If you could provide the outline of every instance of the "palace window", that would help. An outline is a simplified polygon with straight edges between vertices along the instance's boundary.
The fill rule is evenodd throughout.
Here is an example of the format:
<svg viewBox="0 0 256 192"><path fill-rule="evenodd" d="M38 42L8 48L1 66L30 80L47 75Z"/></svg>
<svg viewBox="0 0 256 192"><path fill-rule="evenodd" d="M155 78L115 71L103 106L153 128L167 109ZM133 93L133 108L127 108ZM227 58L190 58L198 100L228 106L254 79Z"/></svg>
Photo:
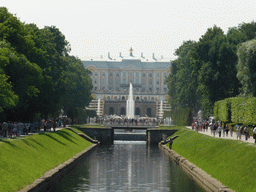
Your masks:
<svg viewBox="0 0 256 192"><path fill-rule="evenodd" d="M147 116L150 117L151 117L152 114L151 113L152 109L151 111L151 108L147 108Z"/></svg>
<svg viewBox="0 0 256 192"><path fill-rule="evenodd" d="M140 115L140 108L137 107L135 110L135 115Z"/></svg>
<svg viewBox="0 0 256 192"><path fill-rule="evenodd" d="M136 77L139 77L139 72L136 72Z"/></svg>
<svg viewBox="0 0 256 192"><path fill-rule="evenodd" d="M94 76L97 76L97 72L95 72Z"/></svg>
<svg viewBox="0 0 256 192"><path fill-rule="evenodd" d="M102 76L105 76L105 72L102 72Z"/></svg>
<svg viewBox="0 0 256 192"><path fill-rule="evenodd" d="M143 73L143 77L146 77L146 75L147 74Z"/></svg>
<svg viewBox="0 0 256 192"><path fill-rule="evenodd" d="M122 107L121 110L121 115L126 115L126 111L124 107Z"/></svg>
<svg viewBox="0 0 256 192"><path fill-rule="evenodd" d="M117 71L116 76L119 77L119 72L118 73Z"/></svg>
<svg viewBox="0 0 256 192"><path fill-rule="evenodd" d="M110 72L110 76L113 76L113 74L114 73Z"/></svg>
<svg viewBox="0 0 256 192"><path fill-rule="evenodd" d="M114 109L115 108L111 107L109 109L109 115L113 115L114 113Z"/></svg>
<svg viewBox="0 0 256 192"><path fill-rule="evenodd" d="M160 80L158 79L157 78L156 84L159 85L160 84Z"/></svg>
<svg viewBox="0 0 256 192"><path fill-rule="evenodd" d="M152 77L152 74L150 72L149 77Z"/></svg>
<svg viewBox="0 0 256 192"><path fill-rule="evenodd" d="M146 79L142 79L142 85L145 86L146 84Z"/></svg>
<svg viewBox="0 0 256 192"><path fill-rule="evenodd" d="M123 72L123 77L126 77L126 72Z"/></svg>

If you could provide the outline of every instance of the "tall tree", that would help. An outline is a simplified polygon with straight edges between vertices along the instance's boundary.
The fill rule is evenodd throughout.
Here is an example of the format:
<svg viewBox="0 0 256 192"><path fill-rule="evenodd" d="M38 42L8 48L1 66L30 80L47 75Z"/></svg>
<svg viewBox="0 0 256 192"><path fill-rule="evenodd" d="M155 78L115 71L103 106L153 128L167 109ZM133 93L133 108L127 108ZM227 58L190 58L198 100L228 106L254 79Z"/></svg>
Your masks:
<svg viewBox="0 0 256 192"><path fill-rule="evenodd" d="M239 46L237 54L238 56L238 61L237 68L238 74L237 72L237 77L242 85L241 90L241 95L244 96L251 96L255 97L256 95L256 39L254 39L244 43Z"/></svg>

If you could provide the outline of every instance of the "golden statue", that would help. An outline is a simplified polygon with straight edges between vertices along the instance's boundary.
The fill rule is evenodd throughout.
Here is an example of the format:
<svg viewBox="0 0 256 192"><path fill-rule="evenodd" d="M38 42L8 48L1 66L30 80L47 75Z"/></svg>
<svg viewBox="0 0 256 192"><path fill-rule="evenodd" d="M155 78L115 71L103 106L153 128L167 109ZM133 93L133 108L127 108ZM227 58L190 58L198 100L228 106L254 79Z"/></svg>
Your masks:
<svg viewBox="0 0 256 192"><path fill-rule="evenodd" d="M130 56L133 56L132 52L133 52L132 46L129 51L130 51Z"/></svg>

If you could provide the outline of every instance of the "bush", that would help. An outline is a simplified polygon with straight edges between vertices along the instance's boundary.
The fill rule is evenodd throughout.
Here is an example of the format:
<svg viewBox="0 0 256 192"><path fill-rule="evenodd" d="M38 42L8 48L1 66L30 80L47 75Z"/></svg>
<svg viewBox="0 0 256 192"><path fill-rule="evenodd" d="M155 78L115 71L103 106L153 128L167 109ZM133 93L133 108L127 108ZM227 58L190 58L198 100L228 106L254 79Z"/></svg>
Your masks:
<svg viewBox="0 0 256 192"><path fill-rule="evenodd" d="M215 102L214 107L214 115L216 120L219 120L225 122L240 123L250 125L256 124L256 99L255 97L247 98L237 97L235 98L230 98L223 100Z"/></svg>

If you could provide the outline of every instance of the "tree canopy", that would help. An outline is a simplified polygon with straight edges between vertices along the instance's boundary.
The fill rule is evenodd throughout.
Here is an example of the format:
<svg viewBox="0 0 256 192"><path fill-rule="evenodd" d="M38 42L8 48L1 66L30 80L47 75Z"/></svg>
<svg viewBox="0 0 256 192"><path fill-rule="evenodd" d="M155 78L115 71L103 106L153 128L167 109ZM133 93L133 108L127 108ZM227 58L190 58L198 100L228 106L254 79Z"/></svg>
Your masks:
<svg viewBox="0 0 256 192"><path fill-rule="evenodd" d="M57 116L60 110L64 108L65 114L69 113L73 118L76 108L85 108L89 103L91 99L91 93L92 85L89 74L89 71L85 69L81 61L77 58L69 55L70 49L70 45L65 38L59 29L54 26L46 26L40 30L35 24L29 24L23 23L14 15L8 12L7 8L0 6L0 98L0 114L8 120L28 120L32 121L36 116L47 117L48 115Z"/></svg>
<svg viewBox="0 0 256 192"><path fill-rule="evenodd" d="M250 96L255 95L255 60L254 51L255 53L255 40L245 42L255 38L256 32L256 25L255 21L250 23L243 23L236 27L230 28L226 35L221 28L214 26L208 29L204 35L202 35L198 42L188 41L183 43L176 51L177 59L172 62L172 66L170 74L167 80L169 91L169 102L171 105L173 110L185 108L189 108L193 109L195 113L201 109L203 110L205 115L209 116L213 114L213 108L215 102L226 98L238 96L241 92L245 96Z"/></svg>

